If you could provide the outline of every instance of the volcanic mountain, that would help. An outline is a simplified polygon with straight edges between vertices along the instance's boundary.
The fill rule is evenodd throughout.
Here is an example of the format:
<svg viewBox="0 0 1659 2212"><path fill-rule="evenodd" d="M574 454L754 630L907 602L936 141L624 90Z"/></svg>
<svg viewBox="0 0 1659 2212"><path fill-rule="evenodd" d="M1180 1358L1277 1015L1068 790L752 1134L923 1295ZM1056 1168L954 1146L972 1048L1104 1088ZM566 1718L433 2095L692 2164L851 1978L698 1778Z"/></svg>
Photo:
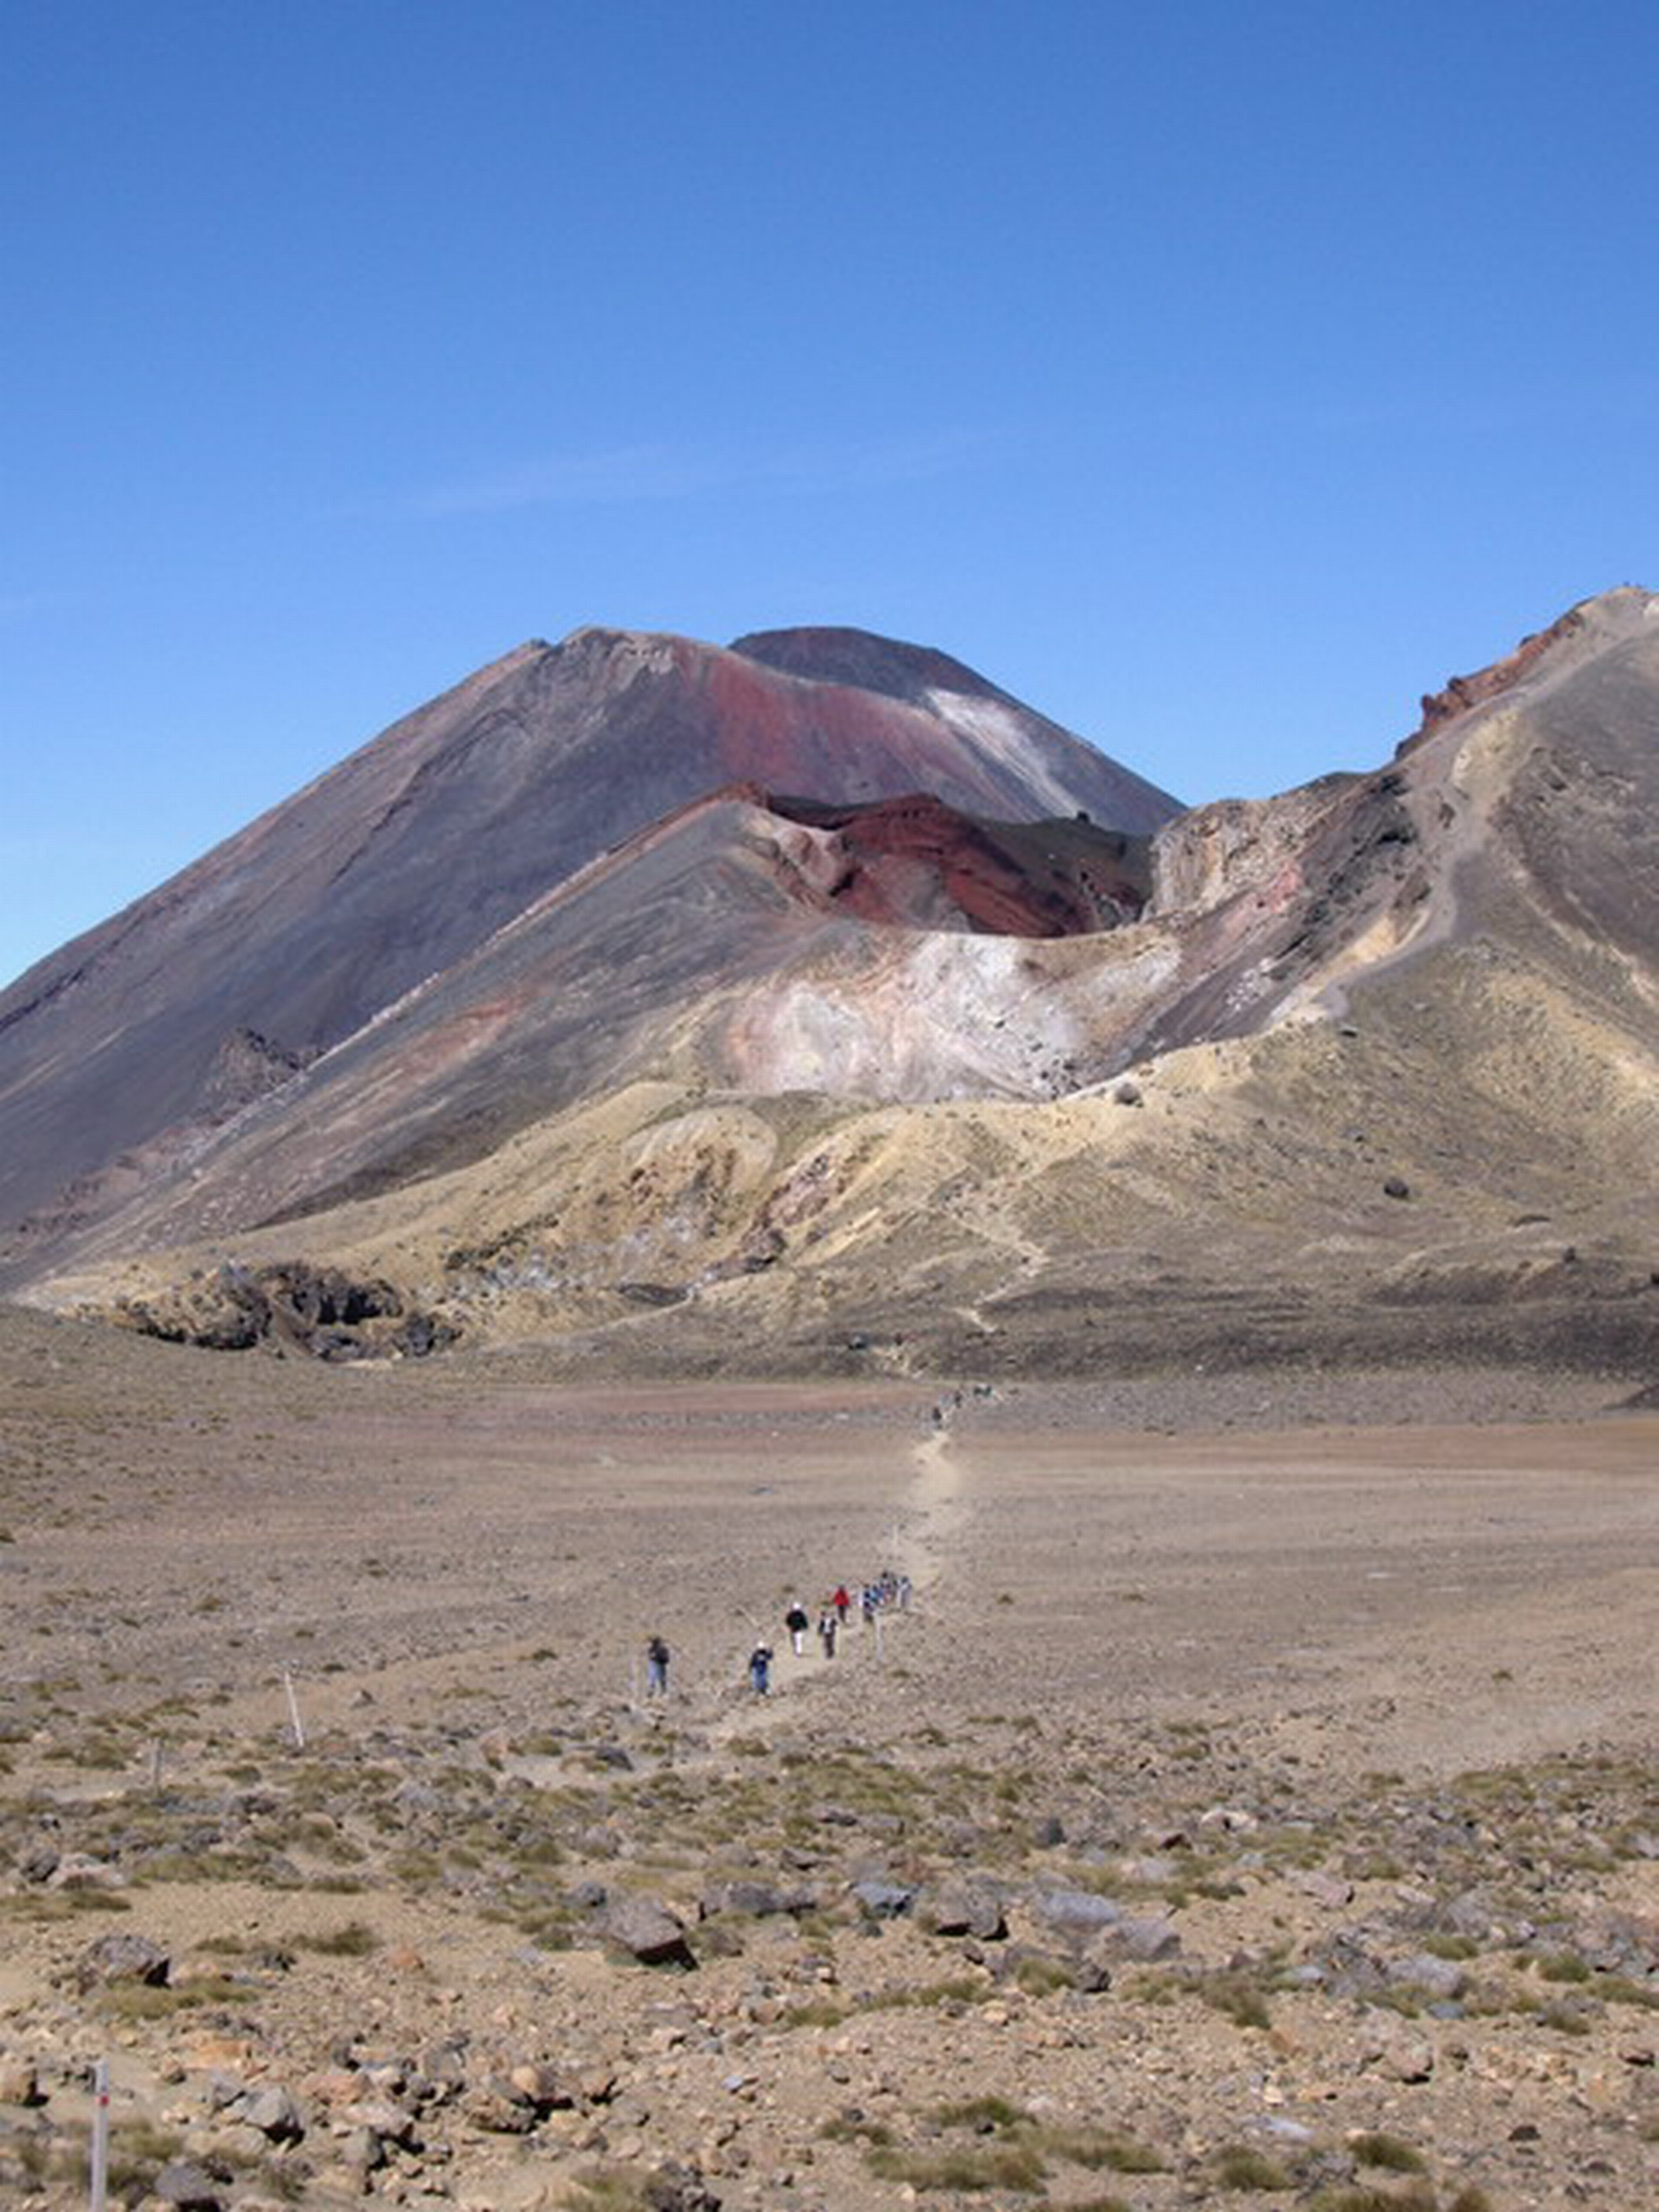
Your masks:
<svg viewBox="0 0 1659 2212"><path fill-rule="evenodd" d="M366 1322L328 1333L332 1349L361 1352L398 1315L480 1345L514 1335L583 1371L857 1366L951 1372L1119 1371L1140 1364L1456 1358L1559 1363L1651 1379L1659 1296L1659 600L1629 588L1587 602L1494 666L1425 699L1423 726L1380 767L1259 802L1220 801L1160 823L1074 775L1059 806L1057 734L936 657L841 632L780 633L731 652L582 632L560 653L693 666L799 714L896 714L908 744L887 793L826 790L827 757L771 736L763 774L711 747L703 788L532 887L527 859L505 915L437 940L442 873L494 884L471 844L509 808L494 767L524 736L446 751L445 801L403 825L395 730L310 792L31 978L0 1012L38 1031L0 1100L9 1141L95 1091L87 1069L123 1037L99 964L184 909L173 1022L200 1039L194 1088L121 1158L86 1144L96 1182L13 1241L15 1285L205 1341L250 1341L307 1267L334 1271L324 1319L357 1299ZM252 878L307 893L271 903L285 959L377 979L369 1015L269 1022L221 989L209 895L227 884L250 932ZM654 744L628 679L587 733L614 779ZM401 868L429 967L390 988ZM46 1018L87 988L99 1018L48 1052ZM1001 783L1017 729L1043 747L1016 810ZM374 855L385 926L351 902L355 851ZM270 848L306 855L308 870L265 868ZM282 987L309 1009L304 969Z"/></svg>
<svg viewBox="0 0 1659 2212"><path fill-rule="evenodd" d="M0 1224L64 1198L77 1212L141 1182L147 1168L383 1015L405 993L447 971L588 863L688 802L737 780L843 805L927 792L945 806L1016 821L1084 811L1120 832L1147 832L1176 811L1176 802L944 655L853 632L771 633L724 651L683 638L586 628L556 646L526 644L422 708L152 894L39 964L0 997Z"/></svg>

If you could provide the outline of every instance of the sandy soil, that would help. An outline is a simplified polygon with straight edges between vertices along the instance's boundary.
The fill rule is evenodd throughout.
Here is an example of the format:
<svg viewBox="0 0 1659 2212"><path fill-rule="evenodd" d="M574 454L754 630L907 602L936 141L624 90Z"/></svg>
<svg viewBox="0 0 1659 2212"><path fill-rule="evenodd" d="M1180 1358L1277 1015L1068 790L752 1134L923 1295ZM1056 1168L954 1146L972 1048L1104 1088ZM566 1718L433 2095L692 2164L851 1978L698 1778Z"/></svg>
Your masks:
<svg viewBox="0 0 1659 2212"><path fill-rule="evenodd" d="M29 1319L0 1328L5 1960L0 1969L0 2148L15 2203L76 2203L87 2064L114 2050L121 2124L153 2131L124 2167L135 2203L171 2154L233 2203L449 2200L484 2209L590 2204L781 2206L1253 2202L1233 2154L1254 2151L1304 2203L1339 2208L1636 2204L1656 2180L1659 1878L1651 1626L1659 1594L1659 1418L1171 1435L1096 1427L1076 1393L881 1387L550 1389L496 1363L337 1372L173 1351ZM891 1564L915 1578L912 1609L848 1632L834 1662L789 1655L782 1606ZM697 1967L665 1978L601 1947L582 1881L657 1898L685 1922ZM76 1973L89 1943L112 1928L149 1936L173 1962L151 2009ZM491 2115L489 2083L533 2058L577 2083L557 2106ZM966 1882L998 1898L1006 1935L932 1935L929 1902ZM1152 1936L1058 1926L1043 1899L1080 1890L1114 1899ZM300 2138L264 2136L231 2094L279 2081L299 2103ZM1078 2149L1086 2129L1129 2131L1158 2170L1122 2172ZM799 1891L786 1911L728 1911L710 1887L737 1878ZM643 1639L659 1629L676 1652L665 1706L640 1696ZM741 1663L757 1629L779 1649L777 1694L749 1697ZM942 2118L951 2102L995 2094L1025 2118ZM915 1893L891 1917L850 1887L872 1878ZM441 2037L463 2048L461 2087L432 2089ZM1416 2172L1354 2147L1380 2131L1410 2151ZM359 2109L377 2098L409 2113L408 2133ZM1000 2148L1005 2179L962 2179Z"/></svg>

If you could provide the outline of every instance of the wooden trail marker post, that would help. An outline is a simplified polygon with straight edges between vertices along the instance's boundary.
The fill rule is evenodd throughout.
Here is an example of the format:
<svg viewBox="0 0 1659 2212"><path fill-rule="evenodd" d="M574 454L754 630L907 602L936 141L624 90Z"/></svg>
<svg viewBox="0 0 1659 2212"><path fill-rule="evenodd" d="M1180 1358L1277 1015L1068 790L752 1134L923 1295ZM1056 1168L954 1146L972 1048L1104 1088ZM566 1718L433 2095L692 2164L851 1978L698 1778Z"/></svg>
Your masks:
<svg viewBox="0 0 1659 2212"><path fill-rule="evenodd" d="M283 1680L290 1717L295 1749L302 1753L306 1747L306 1738L291 1672L284 1671Z"/></svg>
<svg viewBox="0 0 1659 2212"><path fill-rule="evenodd" d="M91 2140L90 2204L92 2212L106 2212L107 2192L110 2091L109 2063L106 2058L94 2062L93 2086L94 2107Z"/></svg>

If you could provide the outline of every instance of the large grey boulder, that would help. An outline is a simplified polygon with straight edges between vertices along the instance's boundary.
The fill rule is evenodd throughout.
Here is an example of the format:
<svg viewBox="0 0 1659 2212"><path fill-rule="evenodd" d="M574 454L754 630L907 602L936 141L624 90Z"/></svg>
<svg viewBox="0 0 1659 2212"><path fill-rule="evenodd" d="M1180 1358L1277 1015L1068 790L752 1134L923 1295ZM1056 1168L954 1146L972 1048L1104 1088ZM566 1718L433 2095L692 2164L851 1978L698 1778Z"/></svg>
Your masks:
<svg viewBox="0 0 1659 2212"><path fill-rule="evenodd" d="M164 1986L172 1972L169 1954L143 1935L124 1931L100 1937L82 1955L76 1966L76 1984L83 1993L114 1983L134 1982L149 1986Z"/></svg>
<svg viewBox="0 0 1659 2212"><path fill-rule="evenodd" d="M916 1909L919 1920L935 1933L945 1936L969 1936L979 1941L998 1941L1006 1936L1006 1923L1000 1899L990 1887L978 1883L951 1882L925 1893Z"/></svg>
<svg viewBox="0 0 1659 2212"><path fill-rule="evenodd" d="M594 1917L593 1928L607 1944L623 1950L642 1964L690 1966L696 1965L682 1922L659 1902L638 1893L623 1893L612 1895Z"/></svg>

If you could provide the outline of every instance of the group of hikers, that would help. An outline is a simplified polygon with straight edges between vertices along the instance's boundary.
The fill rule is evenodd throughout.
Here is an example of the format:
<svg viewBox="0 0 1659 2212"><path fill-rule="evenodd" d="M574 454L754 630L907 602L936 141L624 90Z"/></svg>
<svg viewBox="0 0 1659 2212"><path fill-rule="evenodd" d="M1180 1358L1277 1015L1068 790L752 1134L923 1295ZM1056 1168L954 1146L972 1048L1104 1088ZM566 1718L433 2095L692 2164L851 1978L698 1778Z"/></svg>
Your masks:
<svg viewBox="0 0 1659 2212"><path fill-rule="evenodd" d="M909 1577L887 1567L872 1581L851 1587L842 1582L822 1601L817 1613L817 1633L825 1661L835 1659L840 1638L855 1607L865 1627L874 1626L885 1610L908 1611L914 1589ZM666 1695L672 1653L661 1634L652 1634L646 1645L647 1694ZM763 1633L758 1635L746 1662L749 1687L757 1696L770 1694L775 1652ZM813 1619L799 1596L792 1597L782 1618L794 1656L805 1657Z"/></svg>

